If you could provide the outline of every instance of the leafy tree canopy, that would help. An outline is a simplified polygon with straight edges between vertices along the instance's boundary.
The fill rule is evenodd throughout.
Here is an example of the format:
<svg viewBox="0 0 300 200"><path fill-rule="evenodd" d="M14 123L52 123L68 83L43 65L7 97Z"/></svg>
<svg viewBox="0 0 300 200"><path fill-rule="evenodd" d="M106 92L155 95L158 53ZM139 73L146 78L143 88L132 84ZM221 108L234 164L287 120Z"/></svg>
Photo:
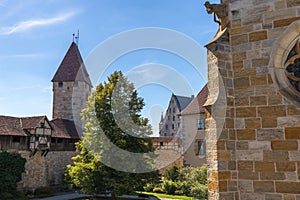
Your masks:
<svg viewBox="0 0 300 200"><path fill-rule="evenodd" d="M133 85L119 70L109 76L108 81L97 86L96 91L91 94L88 101L87 106L82 113L83 118L86 122L83 140L77 144L77 148L80 152L79 156L74 157L74 166L68 166L66 173L66 180L71 183L80 188L86 193L99 193L108 191L115 195L125 194L130 192L150 181L157 181L159 178L159 173L152 169L153 153L154 149L152 141L149 137L152 133L148 119L142 117L141 112L145 104L144 101L138 94Z"/></svg>

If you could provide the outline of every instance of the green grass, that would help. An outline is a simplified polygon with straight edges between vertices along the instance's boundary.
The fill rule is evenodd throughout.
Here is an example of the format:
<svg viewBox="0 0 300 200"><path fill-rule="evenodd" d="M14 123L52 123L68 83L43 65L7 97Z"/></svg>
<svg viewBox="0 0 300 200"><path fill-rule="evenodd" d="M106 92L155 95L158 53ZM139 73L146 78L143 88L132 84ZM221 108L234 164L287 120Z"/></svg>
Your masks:
<svg viewBox="0 0 300 200"><path fill-rule="evenodd" d="M157 193L147 192L143 192L141 193L146 194L154 196L158 198L162 198L175 199L190 200L194 200L192 199L194 198L185 196L173 195L165 194Z"/></svg>

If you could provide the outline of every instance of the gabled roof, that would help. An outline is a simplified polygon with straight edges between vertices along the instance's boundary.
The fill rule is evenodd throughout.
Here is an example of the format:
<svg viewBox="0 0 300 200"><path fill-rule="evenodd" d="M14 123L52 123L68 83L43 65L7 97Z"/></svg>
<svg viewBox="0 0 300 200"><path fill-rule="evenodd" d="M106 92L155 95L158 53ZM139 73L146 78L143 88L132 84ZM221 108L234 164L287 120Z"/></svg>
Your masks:
<svg viewBox="0 0 300 200"><path fill-rule="evenodd" d="M207 100L208 94L208 90L207 83L198 94L196 98L181 112L182 115L195 114L199 114L203 112L205 112L205 108L203 106Z"/></svg>
<svg viewBox="0 0 300 200"><path fill-rule="evenodd" d="M83 81L87 83L91 86L92 86L92 84L82 58L77 45L74 41L72 43L62 61L52 80L52 82L58 82L79 81Z"/></svg>
<svg viewBox="0 0 300 200"><path fill-rule="evenodd" d="M36 128L43 119L47 117L46 116L26 117L19 118L17 117L4 116L0 116L0 135L4 135L21 136L27 136L25 129L32 129Z"/></svg>
<svg viewBox="0 0 300 200"><path fill-rule="evenodd" d="M189 104L193 99L193 97L188 97L175 95L173 94L174 97L178 106L179 112L180 112L188 106Z"/></svg>
<svg viewBox="0 0 300 200"><path fill-rule="evenodd" d="M77 131L76 127L74 123L75 122L70 120L58 118L51 121L50 122L54 130L52 133L52 137L65 138L67 138L80 139L80 138Z"/></svg>

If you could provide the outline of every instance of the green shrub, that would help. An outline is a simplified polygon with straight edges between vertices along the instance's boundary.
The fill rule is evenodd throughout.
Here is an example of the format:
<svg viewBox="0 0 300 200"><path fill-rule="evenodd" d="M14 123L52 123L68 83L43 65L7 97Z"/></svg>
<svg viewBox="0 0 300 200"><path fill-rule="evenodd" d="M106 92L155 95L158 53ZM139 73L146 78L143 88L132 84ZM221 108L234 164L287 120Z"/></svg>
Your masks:
<svg viewBox="0 0 300 200"><path fill-rule="evenodd" d="M206 185L198 184L194 185L191 189L191 196L192 196L196 198L203 199L207 199L208 195L208 189Z"/></svg>
<svg viewBox="0 0 300 200"><path fill-rule="evenodd" d="M17 184L21 179L22 172L24 172L26 159L23 158L19 155L21 154L5 152L0 152L0 196L7 196L7 198L2 197L2 199L9 199L9 194L17 194L16 192Z"/></svg>
<svg viewBox="0 0 300 200"><path fill-rule="evenodd" d="M171 167L170 169L166 170L165 176L167 180L177 181L176 180L178 179L179 173L179 167L175 166Z"/></svg>
<svg viewBox="0 0 300 200"><path fill-rule="evenodd" d="M145 183L147 184L143 187L146 192L152 192L154 188L154 185L151 183Z"/></svg>
<svg viewBox="0 0 300 200"><path fill-rule="evenodd" d="M187 181L180 181L182 182L178 182L178 187L177 185L178 190L182 191L184 195L189 196L190 196L190 191L191 185L189 185Z"/></svg>
<svg viewBox="0 0 300 200"><path fill-rule="evenodd" d="M153 190L154 193L163 193L163 190L161 188L157 187L156 186Z"/></svg>
<svg viewBox="0 0 300 200"><path fill-rule="evenodd" d="M176 183L172 181L167 180L162 183L162 188L165 193L170 194L174 194L177 189L177 185Z"/></svg>

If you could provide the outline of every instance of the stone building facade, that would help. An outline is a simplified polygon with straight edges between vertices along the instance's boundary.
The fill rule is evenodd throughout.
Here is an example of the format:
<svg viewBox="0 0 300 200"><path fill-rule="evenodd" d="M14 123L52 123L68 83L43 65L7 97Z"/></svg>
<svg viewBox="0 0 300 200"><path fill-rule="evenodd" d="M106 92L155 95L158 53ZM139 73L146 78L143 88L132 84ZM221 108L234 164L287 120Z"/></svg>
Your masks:
<svg viewBox="0 0 300 200"><path fill-rule="evenodd" d="M182 120L182 126L181 133L183 142L183 148L184 166L191 166L196 167L201 166L206 163L206 144L205 137L206 123L205 125L206 119L206 110L203 106L207 99L208 93L208 89L206 84L198 94L184 110L180 113Z"/></svg>
<svg viewBox="0 0 300 200"><path fill-rule="evenodd" d="M219 5L206 3L207 13L214 13L217 17L220 27L215 37L207 46L208 52L208 85L209 95L205 106L209 112L207 120L207 150L209 200L216 200L300 200L300 117L299 68L300 4L300 0L222 0Z"/></svg>
<svg viewBox="0 0 300 200"><path fill-rule="evenodd" d="M180 130L181 126L181 121L180 112L185 109L188 104L193 100L194 96L189 97L181 96L176 95L172 94L169 104L164 117L162 114L161 120L159 124L159 135L162 136L178 136L178 131Z"/></svg>

